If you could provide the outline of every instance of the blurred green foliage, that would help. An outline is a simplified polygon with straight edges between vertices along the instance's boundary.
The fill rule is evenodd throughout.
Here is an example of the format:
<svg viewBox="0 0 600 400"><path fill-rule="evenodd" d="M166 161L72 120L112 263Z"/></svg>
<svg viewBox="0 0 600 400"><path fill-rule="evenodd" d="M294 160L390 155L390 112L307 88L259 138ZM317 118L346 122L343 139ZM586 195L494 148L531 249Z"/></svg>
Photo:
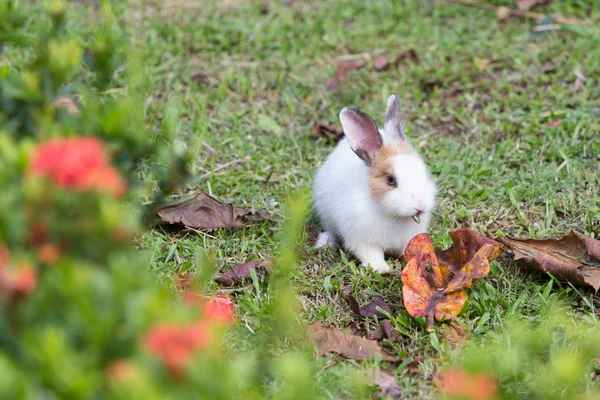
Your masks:
<svg viewBox="0 0 600 400"><path fill-rule="evenodd" d="M77 32L70 24L69 5L58 0L45 4L45 15L34 15L26 6L11 0L0 5L2 52L19 52L21 57L12 62L4 57L0 69L0 235L0 399L166 398L263 399L277 381L275 392L288 399L315 399L311 380L312 370L303 353L294 350L302 338L295 326L295 299L290 283L295 261L294 246L305 212L304 202L292 203L290 225L263 314L275 323L263 344L245 352L233 354L223 342L227 333L217 330L208 349L194 352L192 362L186 364L183 374L174 374L144 345L146 334L159 324L186 326L203 318L199 309L173 298L169 284L159 283L149 269L149 254L132 249L132 240L144 228L142 201L155 204L184 182L186 156L172 146L178 117L176 108L168 107L162 130L150 132L143 119L144 63L121 30L108 2L102 3L102 20L88 32ZM104 144L112 165L125 180L129 192L122 198L99 190L78 190L31 173L31 163L41 147L53 140L65 139L91 135ZM195 269L209 270L208 263L199 259ZM285 342L286 352L275 351Z"/></svg>

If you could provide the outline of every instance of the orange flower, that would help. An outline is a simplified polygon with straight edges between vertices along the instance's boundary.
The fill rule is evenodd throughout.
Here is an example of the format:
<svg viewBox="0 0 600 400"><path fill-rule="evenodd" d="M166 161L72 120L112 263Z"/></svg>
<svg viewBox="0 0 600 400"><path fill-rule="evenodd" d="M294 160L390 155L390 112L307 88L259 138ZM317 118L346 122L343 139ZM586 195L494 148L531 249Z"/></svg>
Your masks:
<svg viewBox="0 0 600 400"><path fill-rule="evenodd" d="M185 327L175 325L161 324L154 327L149 331L146 337L145 344L148 350L163 362L169 371L177 377L187 365L195 351L205 349L211 345L212 341L210 329L204 323L197 323L192 325Z"/></svg>
<svg viewBox="0 0 600 400"><path fill-rule="evenodd" d="M214 298L204 303L202 307L204 318L209 321L223 323L227 325L232 325L235 321L235 311L233 302L227 297L222 295L219 295Z"/></svg>
<svg viewBox="0 0 600 400"><path fill-rule="evenodd" d="M195 293L187 291L184 294L183 300L188 304L193 305L199 305L204 319L208 322L213 323L219 323L230 326L235 323L235 313L234 304L231 299L223 295L218 295L211 299L207 299Z"/></svg>
<svg viewBox="0 0 600 400"><path fill-rule="evenodd" d="M31 174L46 176L50 178L52 182L62 187L80 190L102 190L117 196L124 194L126 188L123 180L118 171L109 165L109 158L101 141L94 137L53 139L39 145L30 163L29 170Z"/></svg>
<svg viewBox="0 0 600 400"><path fill-rule="evenodd" d="M459 368L438 374L438 381L441 391L448 396L461 398L471 400L490 400L495 398L497 393L497 385L496 380L484 373L474 374L474 375L463 369Z"/></svg>

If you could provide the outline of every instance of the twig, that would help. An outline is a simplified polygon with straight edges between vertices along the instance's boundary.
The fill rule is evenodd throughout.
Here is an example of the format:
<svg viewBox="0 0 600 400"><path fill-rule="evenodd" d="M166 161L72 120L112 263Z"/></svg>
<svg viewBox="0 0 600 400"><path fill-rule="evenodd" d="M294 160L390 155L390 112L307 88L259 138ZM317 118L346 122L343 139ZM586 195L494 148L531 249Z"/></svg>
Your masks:
<svg viewBox="0 0 600 400"><path fill-rule="evenodd" d="M446 2L451 3L459 4L471 7L479 8L495 12L499 16L514 16L539 20L545 19L546 15L539 13L517 10L506 7L497 7L492 5L469 0L445 0ZM587 23L574 18L568 17L554 16L554 20L558 23L574 25L581 25Z"/></svg>

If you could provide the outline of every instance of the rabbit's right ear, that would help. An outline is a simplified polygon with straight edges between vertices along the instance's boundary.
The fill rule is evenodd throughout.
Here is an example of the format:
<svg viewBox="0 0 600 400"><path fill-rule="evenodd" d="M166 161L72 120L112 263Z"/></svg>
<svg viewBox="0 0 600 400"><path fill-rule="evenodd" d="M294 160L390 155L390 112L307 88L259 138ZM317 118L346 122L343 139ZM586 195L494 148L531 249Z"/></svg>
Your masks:
<svg viewBox="0 0 600 400"><path fill-rule="evenodd" d="M376 156L376 154L383 144L382 137L375 123L369 115L357 109L351 108L344 108L340 113L340 119L344 133L352 149L360 159L361 158L367 165L371 165Z"/></svg>

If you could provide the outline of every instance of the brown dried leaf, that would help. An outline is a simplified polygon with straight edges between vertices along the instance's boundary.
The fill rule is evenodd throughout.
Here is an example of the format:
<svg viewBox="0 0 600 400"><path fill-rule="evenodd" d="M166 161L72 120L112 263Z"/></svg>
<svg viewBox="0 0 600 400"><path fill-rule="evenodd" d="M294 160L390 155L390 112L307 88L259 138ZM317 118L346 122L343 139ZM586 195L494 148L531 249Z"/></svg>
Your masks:
<svg viewBox="0 0 600 400"><path fill-rule="evenodd" d="M218 79L210 75L205 74L201 73L200 73L193 75L190 79L194 82L201 84L208 84L210 85L219 83Z"/></svg>
<svg viewBox="0 0 600 400"><path fill-rule="evenodd" d="M364 67L367 63L362 59L351 59L349 60L342 60L338 62L336 71L333 77L328 80L326 84L327 88L333 91L336 91L340 89L342 80L346 74L354 70Z"/></svg>
<svg viewBox="0 0 600 400"><path fill-rule="evenodd" d="M382 71L388 68L391 63L391 62L385 55L381 54L377 55L372 58L372 62L374 70L378 71Z"/></svg>
<svg viewBox="0 0 600 400"><path fill-rule="evenodd" d="M416 51L413 49L409 49L399 54L393 61L394 65L397 65L404 61L413 63L418 64L420 60L418 55Z"/></svg>
<svg viewBox="0 0 600 400"><path fill-rule="evenodd" d="M317 138L328 138L332 139L336 142L342 139L344 135L344 133L342 129L336 125L316 122L311 130L312 137Z"/></svg>
<svg viewBox="0 0 600 400"><path fill-rule="evenodd" d="M308 325L309 335L319 353L323 355L327 355L336 354L348 359L370 359L380 355L383 361L397 361L397 357L389 353L381 347L377 341L367 339L344 333L332 328L326 328L318 323Z"/></svg>
<svg viewBox="0 0 600 400"><path fill-rule="evenodd" d="M509 237L496 238L513 251L515 260L520 260L541 271L550 273L559 279L565 280L575 285L592 288L597 292L600 287L600 240L590 238L576 231L572 230L569 234L561 238L549 239L524 239Z"/></svg>
<svg viewBox="0 0 600 400"><path fill-rule="evenodd" d="M382 54L374 56L372 59L372 63L374 70L379 71L386 70L389 66L394 65L398 65L403 62L408 62L419 63L419 57L414 49L409 49L401 53L391 60L386 56Z"/></svg>
<svg viewBox="0 0 600 400"><path fill-rule="evenodd" d="M438 320L455 318L460 312L468 297L465 290L471 287L472 281L487 276L490 270L489 263L503 253L501 245L497 242L469 229L459 229L449 233L454 243L450 248L444 251L434 249L428 234L419 234L410 241L406 248L404 258L408 263L402 271L401 276L403 283L403 298L405 306L411 316L427 316L427 330L433 330L434 318Z"/></svg>
<svg viewBox="0 0 600 400"><path fill-rule="evenodd" d="M215 280L218 284L229 287L233 287L234 283L240 280L251 277L251 270L262 268L271 273L273 266L273 258L268 258L263 260L255 260L237 265L227 271L223 274L218 274L215 276Z"/></svg>
<svg viewBox="0 0 600 400"><path fill-rule="evenodd" d="M235 207L231 204L221 202L203 192L180 204L168 207L158 211L158 215L164 223L176 225L181 225L201 230L210 231L222 228L244 228L246 220L255 221L270 220L270 215L266 210L262 209L253 214L248 209Z"/></svg>
<svg viewBox="0 0 600 400"><path fill-rule="evenodd" d="M398 382L394 375L384 371L378 367L371 371L370 383L373 385L378 387L379 389L375 394L376 396L381 397L396 399L401 398L401 393Z"/></svg>
<svg viewBox="0 0 600 400"><path fill-rule="evenodd" d="M348 303L353 312L358 316L364 318L374 318L375 316L380 320L388 318L385 314L378 310L378 307L385 311L391 315L394 315L389 305L382 298L378 296L374 297L372 301L363 307L359 307L359 305L355 297L350 294L344 294L343 297Z"/></svg>
<svg viewBox="0 0 600 400"><path fill-rule="evenodd" d="M556 119L551 121L547 124L547 127L552 128L556 128L561 126L562 122L562 120L560 119Z"/></svg>
<svg viewBox="0 0 600 400"><path fill-rule="evenodd" d="M516 5L519 10L522 11L526 11L538 5L541 5L550 2L550 0L515 0Z"/></svg>

